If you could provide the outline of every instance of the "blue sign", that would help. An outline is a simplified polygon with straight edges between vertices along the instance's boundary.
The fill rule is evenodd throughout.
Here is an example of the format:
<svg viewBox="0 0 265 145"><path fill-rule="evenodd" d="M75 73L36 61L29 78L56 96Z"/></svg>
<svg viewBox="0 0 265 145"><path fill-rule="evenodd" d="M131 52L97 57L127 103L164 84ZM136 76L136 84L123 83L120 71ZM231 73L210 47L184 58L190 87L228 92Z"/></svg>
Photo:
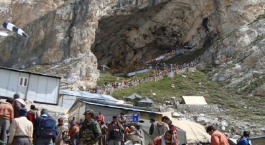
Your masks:
<svg viewBox="0 0 265 145"><path fill-rule="evenodd" d="M134 125L138 123L139 117L139 113L137 114L128 114L126 115L127 119L127 125Z"/></svg>

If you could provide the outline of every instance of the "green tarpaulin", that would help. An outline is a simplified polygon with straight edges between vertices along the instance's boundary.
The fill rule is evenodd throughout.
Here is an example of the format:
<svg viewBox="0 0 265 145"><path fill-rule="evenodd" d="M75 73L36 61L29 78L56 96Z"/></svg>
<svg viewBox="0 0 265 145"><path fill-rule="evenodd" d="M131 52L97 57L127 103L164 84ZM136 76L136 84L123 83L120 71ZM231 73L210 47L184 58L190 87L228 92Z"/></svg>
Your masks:
<svg viewBox="0 0 265 145"><path fill-rule="evenodd" d="M126 97L125 96L126 101L130 101L135 102L133 101L138 101L143 98L142 97L142 96L139 95L135 93L130 96Z"/></svg>
<svg viewBox="0 0 265 145"><path fill-rule="evenodd" d="M139 101L135 102L135 106L146 107L150 107L155 105L154 102L150 99L146 97L143 98Z"/></svg>

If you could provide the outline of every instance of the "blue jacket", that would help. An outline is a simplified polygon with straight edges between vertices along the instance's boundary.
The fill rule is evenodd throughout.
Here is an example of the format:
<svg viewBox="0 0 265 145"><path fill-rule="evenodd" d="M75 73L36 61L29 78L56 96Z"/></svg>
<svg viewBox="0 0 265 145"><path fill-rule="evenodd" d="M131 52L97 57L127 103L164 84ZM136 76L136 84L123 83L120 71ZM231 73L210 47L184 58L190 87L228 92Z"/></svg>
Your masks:
<svg viewBox="0 0 265 145"><path fill-rule="evenodd" d="M243 136L237 144L238 145L249 145L249 142L248 138L244 137Z"/></svg>

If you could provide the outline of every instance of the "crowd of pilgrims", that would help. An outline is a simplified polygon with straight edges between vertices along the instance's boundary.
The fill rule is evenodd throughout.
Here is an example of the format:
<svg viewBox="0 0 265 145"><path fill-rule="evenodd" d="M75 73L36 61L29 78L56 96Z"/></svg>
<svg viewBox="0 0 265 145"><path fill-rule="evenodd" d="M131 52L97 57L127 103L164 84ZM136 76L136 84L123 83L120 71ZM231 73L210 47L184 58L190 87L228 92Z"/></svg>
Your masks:
<svg viewBox="0 0 265 145"><path fill-rule="evenodd" d="M139 123L131 125L127 121L126 115L122 112L117 116L113 116L111 121L106 122L104 117L100 112L96 117L93 110L88 110L83 113L85 119L77 122L74 117L69 119L68 126L65 126L66 122L64 122L67 118L59 117L57 126L55 120L49 114L48 110L44 109L41 110L39 116L39 110L32 104L29 111L26 108L26 104L23 99L21 99L19 94L14 94L13 99L9 98L5 101L7 102L0 101L0 115L1 139L0 144L17 145L62 145L66 144L77 145L130 145L134 144L141 145L145 145L146 138L150 138L149 145L178 145L178 139L177 130L168 116L163 116L161 122L156 122L154 118L150 118L150 123L149 134L146 134ZM212 126L208 126L206 131L211 137L211 145L229 145L227 137ZM249 131L245 131L242 137L238 139L237 145L250 145L248 140L250 135Z"/></svg>

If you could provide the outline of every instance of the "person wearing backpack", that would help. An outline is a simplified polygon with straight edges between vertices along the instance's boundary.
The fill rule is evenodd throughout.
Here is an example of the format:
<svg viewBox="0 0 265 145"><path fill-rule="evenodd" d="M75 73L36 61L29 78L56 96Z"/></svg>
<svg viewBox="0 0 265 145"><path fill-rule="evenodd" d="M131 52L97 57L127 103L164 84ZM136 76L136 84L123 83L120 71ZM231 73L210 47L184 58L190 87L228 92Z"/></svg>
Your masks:
<svg viewBox="0 0 265 145"><path fill-rule="evenodd" d="M109 141L108 145L121 145L121 144L123 141L123 134L122 134L124 131L124 129L121 123L119 123L118 118L117 116L113 116L113 121L109 124L108 128L107 132L108 130L109 136Z"/></svg>
<svg viewBox="0 0 265 145"><path fill-rule="evenodd" d="M56 126L56 122L53 118L49 117L48 116L48 111L45 109L44 108L41 112L41 116L35 119L34 122L34 128L36 135L36 144L39 145L53 145L53 139L54 141L58 133Z"/></svg>

